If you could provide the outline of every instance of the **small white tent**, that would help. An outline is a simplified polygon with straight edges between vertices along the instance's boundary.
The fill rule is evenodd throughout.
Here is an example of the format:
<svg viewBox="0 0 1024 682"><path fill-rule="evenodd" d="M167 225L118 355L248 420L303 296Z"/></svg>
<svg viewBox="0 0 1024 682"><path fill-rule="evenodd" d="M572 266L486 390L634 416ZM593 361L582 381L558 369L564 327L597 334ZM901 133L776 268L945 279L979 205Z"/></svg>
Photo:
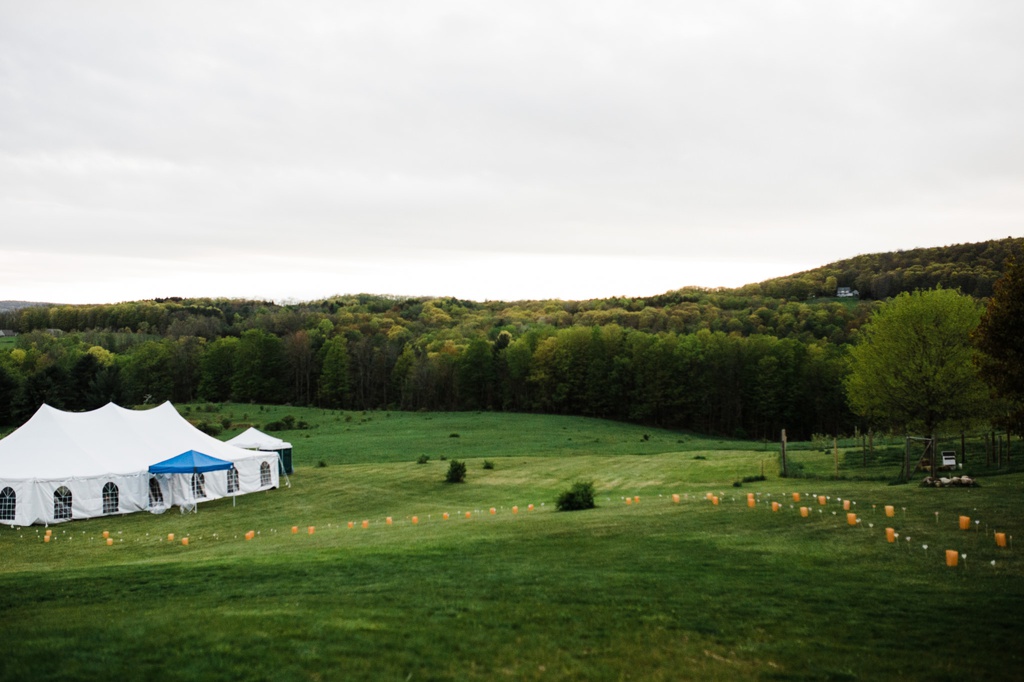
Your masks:
<svg viewBox="0 0 1024 682"><path fill-rule="evenodd" d="M292 444L281 439L267 434L251 426L246 431L225 442L240 448L265 452L276 452L280 457L281 473L289 474L293 473L292 462Z"/></svg>
<svg viewBox="0 0 1024 682"><path fill-rule="evenodd" d="M199 431L185 420L169 402L141 412L110 404L96 410L79 413L64 412L44 404L24 425L0 441L0 523L20 525L55 522L147 510L158 511L186 502L182 493L161 477L151 476L147 467L192 449L235 464L232 470L211 473L192 482L193 490L199 490L205 500L275 488L280 484L275 455L236 448Z"/></svg>

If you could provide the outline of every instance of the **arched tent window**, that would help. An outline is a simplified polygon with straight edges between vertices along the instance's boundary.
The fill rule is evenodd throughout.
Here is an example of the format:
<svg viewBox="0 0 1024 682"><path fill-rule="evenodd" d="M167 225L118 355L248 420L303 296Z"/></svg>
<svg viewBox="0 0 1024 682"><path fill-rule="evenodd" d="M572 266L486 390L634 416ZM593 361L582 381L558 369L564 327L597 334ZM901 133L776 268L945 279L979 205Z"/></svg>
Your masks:
<svg viewBox="0 0 1024 682"><path fill-rule="evenodd" d="M271 473L270 466L268 462L265 461L261 463L260 470L260 487L270 485L271 481Z"/></svg>
<svg viewBox="0 0 1024 682"><path fill-rule="evenodd" d="M150 477L149 482L149 503L150 507L158 507L163 505L164 501L161 489L160 488L158 480L154 477Z"/></svg>
<svg viewBox="0 0 1024 682"><path fill-rule="evenodd" d="M0 520L14 520L16 517L16 494L12 487L4 487L0 492Z"/></svg>
<svg viewBox="0 0 1024 682"><path fill-rule="evenodd" d="M113 514L118 512L119 506L119 490L117 485L112 482L107 482L102 489L103 514Z"/></svg>
<svg viewBox="0 0 1024 682"><path fill-rule="evenodd" d="M205 477L203 473L193 473L191 484L193 497L196 499L201 499L206 497L205 488Z"/></svg>
<svg viewBox="0 0 1024 682"><path fill-rule="evenodd" d="M238 492L239 486L239 472L233 467L227 471L227 491L229 494Z"/></svg>
<svg viewBox="0 0 1024 682"><path fill-rule="evenodd" d="M68 519L72 519L72 493L67 487L61 486L55 491L53 496L54 502L54 520Z"/></svg>

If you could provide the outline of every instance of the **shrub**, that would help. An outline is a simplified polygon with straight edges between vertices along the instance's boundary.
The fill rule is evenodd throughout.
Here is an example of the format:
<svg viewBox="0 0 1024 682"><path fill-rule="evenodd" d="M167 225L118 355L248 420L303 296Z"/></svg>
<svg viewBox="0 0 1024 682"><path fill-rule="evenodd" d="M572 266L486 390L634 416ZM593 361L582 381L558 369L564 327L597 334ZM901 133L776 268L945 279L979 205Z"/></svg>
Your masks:
<svg viewBox="0 0 1024 682"><path fill-rule="evenodd" d="M221 421L221 425L225 430L230 429L232 424L232 420L228 417L224 417Z"/></svg>
<svg viewBox="0 0 1024 682"><path fill-rule="evenodd" d="M451 438L459 438L461 434L457 433L452 433L448 436Z"/></svg>
<svg viewBox="0 0 1024 682"><path fill-rule="evenodd" d="M325 468L328 466L326 461L322 459L320 459L317 466L320 468Z"/></svg>
<svg viewBox="0 0 1024 682"><path fill-rule="evenodd" d="M425 454L421 454L423 455L420 455L417 461L418 464L425 464L429 461L430 457Z"/></svg>
<svg viewBox="0 0 1024 682"><path fill-rule="evenodd" d="M445 481L449 483L461 483L465 481L466 469L466 464L457 460L451 460L446 476Z"/></svg>
<svg viewBox="0 0 1024 682"><path fill-rule="evenodd" d="M557 499L556 504L559 511L569 511L595 508L594 493L594 486L593 482L576 481L569 490L562 492Z"/></svg>
<svg viewBox="0 0 1024 682"><path fill-rule="evenodd" d="M285 415L287 416L282 417L281 421L285 426L285 428L289 430L293 429L296 420L294 416L290 415Z"/></svg>
<svg viewBox="0 0 1024 682"><path fill-rule="evenodd" d="M494 466L493 462L489 461L490 460L485 460L483 463L483 469L488 470L493 470Z"/></svg>
<svg viewBox="0 0 1024 682"><path fill-rule="evenodd" d="M222 430L219 424L213 423L208 423L204 421L201 421L194 425L199 430L208 435L212 436L216 436L220 434Z"/></svg>

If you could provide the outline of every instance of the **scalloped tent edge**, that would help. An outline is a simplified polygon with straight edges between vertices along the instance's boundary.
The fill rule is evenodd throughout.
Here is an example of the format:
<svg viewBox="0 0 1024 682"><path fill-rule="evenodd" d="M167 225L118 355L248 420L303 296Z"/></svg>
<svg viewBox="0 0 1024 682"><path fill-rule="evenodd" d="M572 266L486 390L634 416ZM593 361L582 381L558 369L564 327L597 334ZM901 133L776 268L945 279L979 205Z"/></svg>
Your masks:
<svg viewBox="0 0 1024 682"><path fill-rule="evenodd" d="M206 477L203 501L278 488L279 478L276 454L242 449L228 444L199 431L179 414L172 404L167 402L147 410L130 410L111 403L89 412L66 412L44 404L24 425L0 441L0 523L22 526L53 523L143 511L161 512L172 506L194 504L189 486L174 485L171 477L151 475L148 467L193 450L230 463L238 475L213 473Z"/></svg>

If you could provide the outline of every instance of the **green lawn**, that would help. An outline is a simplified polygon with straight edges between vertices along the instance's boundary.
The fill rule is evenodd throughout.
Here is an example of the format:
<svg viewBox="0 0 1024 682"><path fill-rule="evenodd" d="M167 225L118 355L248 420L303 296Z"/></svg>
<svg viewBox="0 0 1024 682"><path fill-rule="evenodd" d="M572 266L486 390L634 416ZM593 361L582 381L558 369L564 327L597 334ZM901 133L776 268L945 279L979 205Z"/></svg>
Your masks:
<svg viewBox="0 0 1024 682"><path fill-rule="evenodd" d="M295 444L296 471L288 488L203 504L198 514L132 515L53 526L54 541L43 543L44 528L0 528L0 633L7 645L0 661L2 679L95 679L114 675L134 679L601 680L639 679L900 680L1021 679L1024 571L1018 548L996 548L993 532L1024 538L1021 510L1024 474L993 476L974 489L926 489L868 480L778 479L773 451L743 450L681 434L592 420L514 415L320 414L282 407L317 428L282 433ZM596 482L598 509L572 513L554 512L555 495L579 478ZM466 484L445 485L443 456L465 458L469 466ZM840 498L852 500L862 523L848 527ZM956 569L943 564L946 548L968 554ZM768 480L734 487L733 481L759 472L763 463ZM961 513L978 521L969 532L957 529ZM895 546L884 540L887 524L902 534ZM894 505L896 518L886 519L884 505ZM756 507L747 508L746 493L755 493ZM224 406L240 415L253 406ZM808 496L828 495L824 507Z"/></svg>

